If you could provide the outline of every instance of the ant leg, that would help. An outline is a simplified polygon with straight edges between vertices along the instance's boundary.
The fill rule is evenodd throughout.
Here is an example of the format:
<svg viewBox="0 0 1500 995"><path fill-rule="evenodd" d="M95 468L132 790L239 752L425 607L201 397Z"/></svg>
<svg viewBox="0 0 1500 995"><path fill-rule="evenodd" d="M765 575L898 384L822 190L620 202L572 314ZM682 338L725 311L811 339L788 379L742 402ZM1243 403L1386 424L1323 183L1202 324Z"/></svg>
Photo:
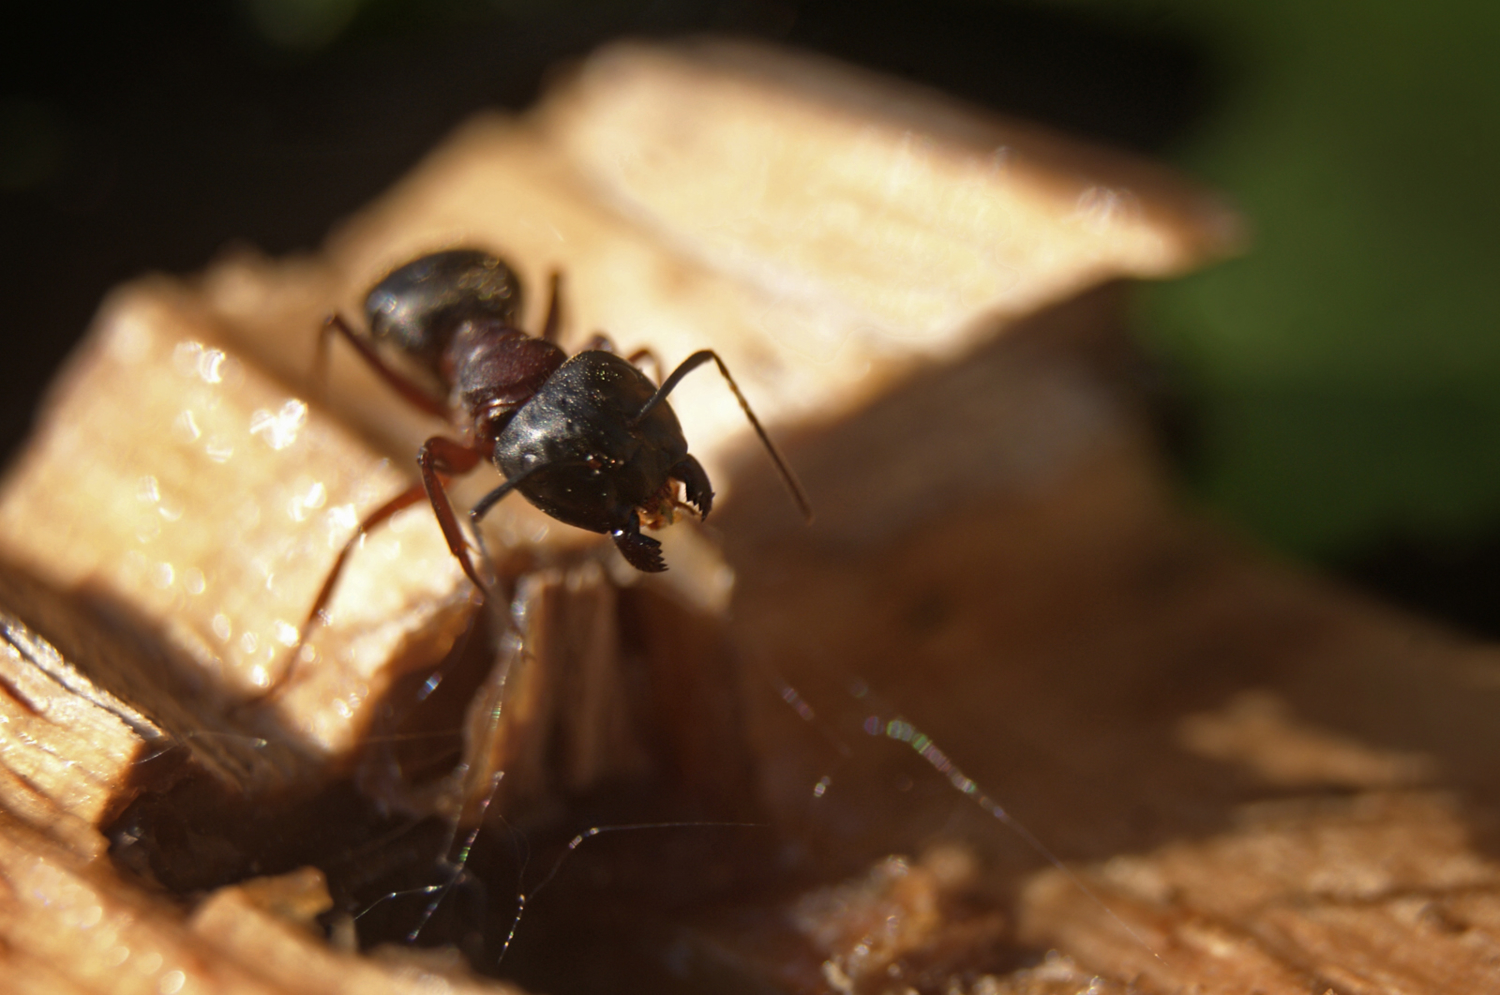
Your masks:
<svg viewBox="0 0 1500 995"><path fill-rule="evenodd" d="M337 581L341 575L347 559L356 545L370 530L394 516L398 512L419 502L424 495L424 490L421 485L414 485L392 499L365 518L340 552L308 616L309 620L318 616L326 607Z"/></svg>
<svg viewBox="0 0 1500 995"><path fill-rule="evenodd" d="M638 515L635 511L631 511L626 526L610 533L619 551L630 565L643 572L664 572L667 568L661 554L659 541L641 534Z"/></svg>
<svg viewBox="0 0 1500 995"><path fill-rule="evenodd" d="M685 488L685 495L688 502L698 509L700 520L705 519L711 507L714 495L708 476L699 462L692 455L688 455L667 471L669 476L682 482Z"/></svg>
<svg viewBox="0 0 1500 995"><path fill-rule="evenodd" d="M560 273L554 272L550 279L550 299L540 338L547 342L555 342L559 331L561 316L560 291L561 277Z"/></svg>
<svg viewBox="0 0 1500 995"><path fill-rule="evenodd" d="M489 562L489 552L484 546L484 535L478 528L478 524L501 499L519 486L522 480L544 467L555 467L569 463L565 459L551 464L538 464L516 477L512 477L482 497L469 511L469 523L474 531L474 542L478 542L478 550L485 560ZM447 519L453 526L453 536L458 536L461 544L463 539L458 530L458 518L453 511L453 506L449 502L447 492L443 493L443 509L438 509L438 498L432 499L432 506L438 513L438 521L444 522L444 509L447 514ZM463 569L481 590L488 591L487 587L475 578L466 548L461 552L454 546L452 537L449 538L449 547L463 564ZM469 453L474 461L478 462L478 450L467 449L449 438L429 438L428 444L441 443L458 447L459 452ZM449 536L449 525L444 524L443 531L444 536ZM455 473L466 473L466 470L459 470Z"/></svg>
<svg viewBox="0 0 1500 995"><path fill-rule="evenodd" d="M513 480L509 479L483 496L470 510L471 527L482 556L488 561L490 559L480 527L482 519L491 509L496 504L516 488L518 484L531 474L534 470L529 470Z"/></svg>
<svg viewBox="0 0 1500 995"><path fill-rule="evenodd" d="M658 407L664 403L667 396L688 373L710 360L716 364L775 466L792 499L809 525L813 519L811 505L800 483L779 451L767 434L723 362L713 350L701 350L686 358L662 384L630 422L632 427L638 425Z"/></svg>
<svg viewBox="0 0 1500 995"><path fill-rule="evenodd" d="M602 332L595 332L587 341L581 351L601 351L615 353L615 345L608 335Z"/></svg>
<svg viewBox="0 0 1500 995"><path fill-rule="evenodd" d="M422 499L424 492L420 485L414 485L391 499L366 517L341 549L300 630L295 644L291 648L288 664L282 673L267 690L251 700L247 704L260 704L276 699L290 684L301 659L301 652L306 642L315 619L323 614L350 555L364 535L402 510L415 504Z"/></svg>
<svg viewBox="0 0 1500 995"><path fill-rule="evenodd" d="M327 318L321 330L315 364L315 376L326 376L328 339L335 334L342 335L356 350L364 361L394 390L404 399L418 409L445 420L450 416L446 403L435 398L415 382L387 365L369 341L356 333L340 314L335 313Z"/></svg>
<svg viewBox="0 0 1500 995"><path fill-rule="evenodd" d="M316 339L311 376L314 396L320 402L326 402L328 390L329 374L329 356L334 323L344 328L346 337L352 334L342 316L336 313L326 317Z"/></svg>
<svg viewBox="0 0 1500 995"><path fill-rule="evenodd" d="M436 436L426 440L419 453L418 461L421 471L422 483L451 552L460 562L465 572L481 591L488 592L488 585L480 577L470 555L469 549L444 486L445 477L466 473L473 469L481 459L481 451L444 437Z"/></svg>

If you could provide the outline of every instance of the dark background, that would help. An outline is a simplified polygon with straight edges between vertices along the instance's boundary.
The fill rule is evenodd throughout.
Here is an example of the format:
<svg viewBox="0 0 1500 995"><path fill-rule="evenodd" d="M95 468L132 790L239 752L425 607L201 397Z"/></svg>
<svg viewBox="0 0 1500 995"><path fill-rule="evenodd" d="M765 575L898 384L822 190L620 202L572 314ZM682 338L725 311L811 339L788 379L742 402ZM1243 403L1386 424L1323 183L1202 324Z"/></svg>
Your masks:
<svg viewBox="0 0 1500 995"><path fill-rule="evenodd" d="M1395 1L1301 6L1264 0L1012 2L993 0L200 0L171 3L20 7L0 46L0 295L4 308L0 447L15 450L45 383L110 286L146 271L198 271L223 245L242 240L273 254L316 247L331 224L373 199L474 109L529 105L551 67L618 35L746 34L811 48L1094 138L1176 161L1236 198L1259 230L1254 254L1205 275L1144 293L1137 324L1186 417L1176 438L1185 481L1205 500L1268 542L1481 632L1500 633L1500 290L1500 200L1500 73L1491 54L1500 19L1481 4L1453 3L1416 15Z"/></svg>

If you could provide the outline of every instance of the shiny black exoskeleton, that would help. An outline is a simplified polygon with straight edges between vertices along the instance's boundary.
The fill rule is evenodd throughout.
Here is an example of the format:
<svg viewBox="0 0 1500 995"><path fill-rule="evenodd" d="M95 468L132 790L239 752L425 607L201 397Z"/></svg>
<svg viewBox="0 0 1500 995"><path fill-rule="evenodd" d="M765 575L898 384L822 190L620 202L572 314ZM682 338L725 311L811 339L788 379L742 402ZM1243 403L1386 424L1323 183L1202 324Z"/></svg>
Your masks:
<svg viewBox="0 0 1500 995"><path fill-rule="evenodd" d="M489 319L505 327L516 327L523 300L520 282L511 269L500 260L483 252L456 250L426 255L393 271L369 292L364 303L371 337L398 349L438 375L443 355L458 324L469 319Z"/></svg>
<svg viewBox="0 0 1500 995"><path fill-rule="evenodd" d="M709 349L692 354L657 387L632 361L615 354L600 335L591 348L569 358L555 342L559 323L557 278L540 338L529 336L516 325L523 296L517 276L497 257L477 250L454 250L427 255L395 270L373 288L364 302L370 334L358 335L338 314L328 318L324 334L340 333L393 388L415 406L451 421L461 438L433 437L419 451L422 485L395 498L366 521L366 529L427 494L452 551L473 581L484 588L443 485L447 477L467 472L487 456L507 479L471 509L473 524L513 489L556 520L610 536L627 561L642 572L665 571L658 541L641 533L641 527L669 523L677 506L676 484L681 483L686 501L703 517L711 510L713 491L703 467L688 453L685 438L666 397L688 372L711 360L718 366L806 518L811 509L796 479L764 431L722 361ZM383 345L403 353L431 383L426 385L386 364L378 348Z"/></svg>
<svg viewBox="0 0 1500 995"><path fill-rule="evenodd" d="M714 496L704 469L689 453L675 413L665 403L657 405L644 419L634 421L658 389L635 365L612 353L595 350L578 353L557 369L525 405L516 412L495 441L493 460L502 472L534 505L560 521L596 532L629 533L633 514L671 499L662 489L669 479L684 483L686 501L706 517Z"/></svg>

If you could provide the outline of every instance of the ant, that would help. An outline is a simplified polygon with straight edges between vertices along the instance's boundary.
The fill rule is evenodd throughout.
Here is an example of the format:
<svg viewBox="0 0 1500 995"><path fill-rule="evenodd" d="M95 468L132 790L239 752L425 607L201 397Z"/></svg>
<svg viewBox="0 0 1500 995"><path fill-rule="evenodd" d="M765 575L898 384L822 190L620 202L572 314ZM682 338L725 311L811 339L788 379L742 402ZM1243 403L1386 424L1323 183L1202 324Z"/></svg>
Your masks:
<svg viewBox="0 0 1500 995"><path fill-rule="evenodd" d="M469 248L427 254L392 271L371 289L364 302L368 332L360 335L336 312L325 321L318 345L321 367L331 335L341 334L394 390L413 406L450 422L459 438L429 437L418 454L422 483L388 502L364 521L362 532L427 495L451 551L480 591L485 589L445 489L446 478L469 472L487 456L505 479L469 511L475 534L484 515L513 490L557 521L610 536L628 564L645 573L665 571L659 542L640 531L671 523L675 508L691 506L702 520L710 512L714 494L705 470L691 454L667 397L687 374L712 359L725 379L806 521L812 522L812 509L797 479L761 425L720 357L710 349L693 353L657 386L635 365L648 351L625 358L614 353L607 338L597 334L585 349L570 357L557 344L560 277L552 276L550 302L540 337L529 336L517 324L523 292L515 272L497 256ZM379 351L382 345L405 355L432 385L427 387L387 364ZM687 504L676 497L680 482Z"/></svg>

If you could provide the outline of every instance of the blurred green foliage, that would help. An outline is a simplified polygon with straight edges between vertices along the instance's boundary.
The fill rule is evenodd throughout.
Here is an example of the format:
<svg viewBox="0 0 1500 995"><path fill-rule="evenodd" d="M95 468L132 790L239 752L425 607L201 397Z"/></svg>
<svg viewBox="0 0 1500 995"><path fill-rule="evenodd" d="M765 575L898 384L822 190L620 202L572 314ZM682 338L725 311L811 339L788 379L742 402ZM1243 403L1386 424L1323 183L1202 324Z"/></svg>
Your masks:
<svg viewBox="0 0 1500 995"><path fill-rule="evenodd" d="M1294 553L1338 557L1391 533L1444 543L1500 524L1500 37L1500 4L1455 0L1420 5L1396 0L1183 0L1128 6L1097 0L1090 9L1165 19L1201 37L1223 74L1217 106L1175 157L1180 165L1228 193L1250 220L1255 237L1248 255L1189 279L1147 290L1137 324L1153 345L1186 374L1202 419L1194 472L1203 496L1260 535Z"/></svg>

